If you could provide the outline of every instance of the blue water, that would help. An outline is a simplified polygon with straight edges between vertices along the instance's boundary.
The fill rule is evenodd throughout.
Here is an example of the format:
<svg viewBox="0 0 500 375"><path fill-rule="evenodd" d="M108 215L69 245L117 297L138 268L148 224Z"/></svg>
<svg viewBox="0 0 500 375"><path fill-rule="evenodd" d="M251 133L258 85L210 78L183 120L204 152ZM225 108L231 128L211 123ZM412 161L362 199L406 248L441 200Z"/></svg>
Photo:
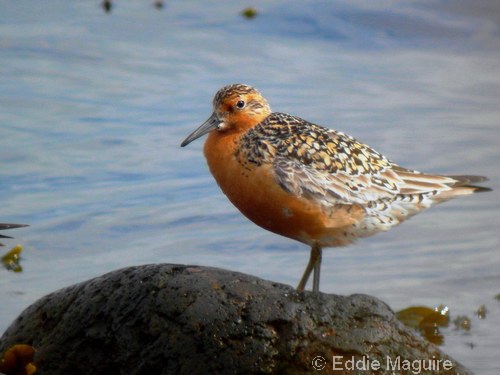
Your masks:
<svg viewBox="0 0 500 375"><path fill-rule="evenodd" d="M334 293L367 293L380 297L396 310L412 305L449 305L452 315L468 315L473 320L470 333L448 328L443 350L480 374L499 374L500 304L493 297L500 292L500 166L500 3L493 1L402 1L395 3L364 1L311 2L251 1L260 14L250 21L238 14L249 4L241 1L167 2L162 10L155 9L149 1L119 1L107 15L96 1L26 1L0 1L0 222L28 223L31 227L9 231L16 239L2 242L9 246L22 243L24 272L17 274L0 269L0 333L30 303L51 291L121 267L158 262L198 264L233 269L296 286L308 258L307 247L264 231L243 218L221 193L206 168L200 140L181 150L180 141L211 114L211 97L220 86L241 81L259 88L276 111L288 112L353 135L404 166L435 173L487 175L494 191L446 203L418 216L398 228L345 249L327 251L324 256L321 290ZM484 303L489 312L485 320L474 318L474 310Z"/></svg>

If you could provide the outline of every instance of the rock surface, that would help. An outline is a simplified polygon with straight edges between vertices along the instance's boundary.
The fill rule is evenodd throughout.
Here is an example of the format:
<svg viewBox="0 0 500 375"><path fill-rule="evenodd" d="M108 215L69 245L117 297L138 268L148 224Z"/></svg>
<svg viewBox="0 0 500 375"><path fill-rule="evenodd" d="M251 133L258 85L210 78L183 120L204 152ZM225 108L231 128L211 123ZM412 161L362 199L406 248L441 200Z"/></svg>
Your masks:
<svg viewBox="0 0 500 375"><path fill-rule="evenodd" d="M38 374L244 374L266 373L283 374L340 373L384 373L388 366L395 366L395 373L413 373L405 370L405 365L439 367L438 371L421 371L415 373L450 374L469 372L398 321L388 306L375 298L365 295L342 296L323 294L316 296L308 292L299 294L291 287L235 272L215 268L166 264L157 264L121 269L47 295L29 307L17 318L0 339L0 354L14 344L29 344L36 348L35 362ZM362 366L362 360L374 372L349 371L352 365ZM451 365L450 371L445 370L446 365Z"/></svg>

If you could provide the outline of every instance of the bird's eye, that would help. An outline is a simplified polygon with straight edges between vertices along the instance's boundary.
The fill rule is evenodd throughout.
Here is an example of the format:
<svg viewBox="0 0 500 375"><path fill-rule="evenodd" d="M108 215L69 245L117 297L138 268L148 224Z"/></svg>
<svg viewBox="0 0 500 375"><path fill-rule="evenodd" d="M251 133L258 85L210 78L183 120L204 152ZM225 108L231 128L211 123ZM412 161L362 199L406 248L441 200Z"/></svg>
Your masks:
<svg viewBox="0 0 500 375"><path fill-rule="evenodd" d="M245 101L241 100L240 100L236 103L236 107L240 109L244 108L245 106Z"/></svg>

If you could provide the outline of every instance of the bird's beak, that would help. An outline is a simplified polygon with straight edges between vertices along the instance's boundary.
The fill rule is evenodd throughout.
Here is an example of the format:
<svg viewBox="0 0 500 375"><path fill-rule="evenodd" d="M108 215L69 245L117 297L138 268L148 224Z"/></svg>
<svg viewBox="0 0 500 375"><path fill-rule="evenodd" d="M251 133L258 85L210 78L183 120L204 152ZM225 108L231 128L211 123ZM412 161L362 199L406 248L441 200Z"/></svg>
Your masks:
<svg viewBox="0 0 500 375"><path fill-rule="evenodd" d="M196 139L218 128L222 122L217 116L215 111L205 122L194 131L181 143L181 148L187 145Z"/></svg>

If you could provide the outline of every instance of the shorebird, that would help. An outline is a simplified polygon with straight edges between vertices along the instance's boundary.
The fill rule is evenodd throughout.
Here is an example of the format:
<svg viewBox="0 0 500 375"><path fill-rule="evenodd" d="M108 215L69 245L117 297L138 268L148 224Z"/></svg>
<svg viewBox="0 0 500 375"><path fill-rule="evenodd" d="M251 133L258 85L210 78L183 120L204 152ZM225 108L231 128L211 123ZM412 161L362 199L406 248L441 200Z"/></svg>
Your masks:
<svg viewBox="0 0 500 375"><path fill-rule="evenodd" d="M257 89L244 84L232 84L222 88L214 95L212 115L182 142L181 147L208 133L203 149L210 170L221 189L229 199L248 219L265 229L311 246L310 259L296 290L303 291L313 271L313 292L318 293L322 252L323 247L347 246L358 238L370 236L389 229L421 211L448 199L490 189L473 185L487 179L481 176L455 176L427 174L401 167L367 145L342 132L326 128L289 114L272 112L267 101Z"/></svg>

